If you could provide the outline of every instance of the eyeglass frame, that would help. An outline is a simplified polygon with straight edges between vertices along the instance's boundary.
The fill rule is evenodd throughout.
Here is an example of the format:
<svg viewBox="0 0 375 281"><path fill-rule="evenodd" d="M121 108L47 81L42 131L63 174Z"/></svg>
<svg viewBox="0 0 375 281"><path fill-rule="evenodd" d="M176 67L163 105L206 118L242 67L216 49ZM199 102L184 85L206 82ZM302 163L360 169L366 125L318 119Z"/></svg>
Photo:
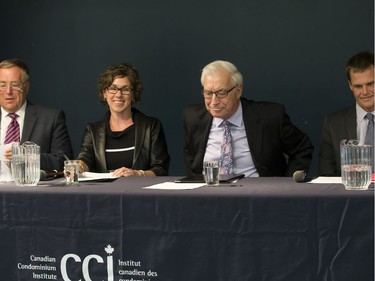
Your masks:
<svg viewBox="0 0 375 281"><path fill-rule="evenodd" d="M8 84L10 84L11 89L14 90L23 91L23 89L24 85L26 84L18 81L13 81L9 83L5 82L6 81L1 81L0 84L0 91L4 91L7 87Z"/></svg>
<svg viewBox="0 0 375 281"><path fill-rule="evenodd" d="M228 89L221 89L217 91L207 91L203 90L202 93L205 99L212 99L213 95L217 95L215 96L220 99L227 98L230 92L238 86L239 85L234 85L231 89L227 90ZM209 97L208 95L207 97L206 93L210 93ZM220 93L221 92L223 93ZM223 96L220 96L221 95Z"/></svg>
<svg viewBox="0 0 375 281"><path fill-rule="evenodd" d="M106 89L108 93L112 95L116 95L119 90L121 94L121 95L125 96L126 95L130 95L133 90L133 88L127 85L123 86L122 88L118 88L117 86L113 85L112 85ZM125 93L123 92L125 89L126 87L126 91ZM110 92L115 90L116 87L116 90L115 92Z"/></svg>

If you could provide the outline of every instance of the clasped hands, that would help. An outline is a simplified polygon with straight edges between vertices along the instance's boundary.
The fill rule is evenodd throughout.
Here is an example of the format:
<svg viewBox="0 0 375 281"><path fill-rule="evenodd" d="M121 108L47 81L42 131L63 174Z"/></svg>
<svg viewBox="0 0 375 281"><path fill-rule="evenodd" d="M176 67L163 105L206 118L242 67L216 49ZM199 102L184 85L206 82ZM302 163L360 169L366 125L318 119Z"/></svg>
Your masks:
<svg viewBox="0 0 375 281"><path fill-rule="evenodd" d="M134 176L145 176L145 172L142 170L133 170L128 168L122 167L123 168L119 168L111 172L113 176L119 176L123 177Z"/></svg>
<svg viewBox="0 0 375 281"><path fill-rule="evenodd" d="M110 171L113 176L119 177L138 176L145 176L147 175L146 172L142 170L135 170L124 167L123 167ZM89 171L89 167L81 160L78 160L80 167L81 167L80 172L80 173L84 172ZM152 171L151 173L147 174L149 175L153 175Z"/></svg>

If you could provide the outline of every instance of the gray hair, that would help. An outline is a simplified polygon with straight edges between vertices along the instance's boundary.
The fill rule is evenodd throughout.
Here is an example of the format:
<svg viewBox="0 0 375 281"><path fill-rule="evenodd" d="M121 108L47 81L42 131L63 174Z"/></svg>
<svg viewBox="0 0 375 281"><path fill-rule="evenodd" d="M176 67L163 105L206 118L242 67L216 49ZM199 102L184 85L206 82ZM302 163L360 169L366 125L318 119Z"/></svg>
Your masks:
<svg viewBox="0 0 375 281"><path fill-rule="evenodd" d="M243 78L241 73L240 73L235 65L227 61L218 60L213 62L212 62L205 66L202 71L201 78L201 83L203 86L203 82L206 75L215 73L222 70L227 71L230 75L235 86L239 85L243 83Z"/></svg>
<svg viewBox="0 0 375 281"><path fill-rule="evenodd" d="M22 82L25 82L29 80L29 69L28 67L24 62L17 58L13 58L15 59L8 59L1 62L0 63L0 69L4 69L8 68L17 67L21 69L21 76Z"/></svg>

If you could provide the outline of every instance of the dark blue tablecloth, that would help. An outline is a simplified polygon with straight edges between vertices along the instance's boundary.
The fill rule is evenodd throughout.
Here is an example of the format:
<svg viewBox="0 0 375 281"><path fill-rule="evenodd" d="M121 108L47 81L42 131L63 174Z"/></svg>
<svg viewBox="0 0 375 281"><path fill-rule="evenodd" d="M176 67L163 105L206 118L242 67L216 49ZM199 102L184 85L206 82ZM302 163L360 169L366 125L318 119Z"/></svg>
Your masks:
<svg viewBox="0 0 375 281"><path fill-rule="evenodd" d="M346 191L342 184L320 184L296 183L290 178L244 178L234 185L226 185L210 188L205 186L190 190L155 190L142 187L166 181L175 181L176 177L135 177L119 179L110 183L83 183L74 187L67 187L58 180L40 183L37 187L18 187L12 184L0 184L0 266L1 280L98 280L187 281L211 280L220 281L236 280L309 281L374 281L374 199L373 186L367 191Z"/></svg>

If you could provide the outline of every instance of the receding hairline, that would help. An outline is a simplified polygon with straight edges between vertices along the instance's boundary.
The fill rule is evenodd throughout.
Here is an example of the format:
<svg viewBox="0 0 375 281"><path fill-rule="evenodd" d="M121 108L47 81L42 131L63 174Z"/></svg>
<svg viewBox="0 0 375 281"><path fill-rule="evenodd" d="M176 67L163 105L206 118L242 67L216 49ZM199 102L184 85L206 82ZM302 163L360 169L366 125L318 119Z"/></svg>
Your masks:
<svg viewBox="0 0 375 281"><path fill-rule="evenodd" d="M201 84L203 85L204 78L208 75L223 72L227 72L229 75L231 79L234 84L238 85L243 83L243 79L242 75L234 64L230 62L221 60L217 60L208 64L202 69L201 78Z"/></svg>
<svg viewBox="0 0 375 281"><path fill-rule="evenodd" d="M20 59L14 58L15 59L10 59L4 60L0 62L0 69L4 69L15 68L19 68L21 71L21 78L26 81L23 82L29 81L30 77L30 74L28 66L22 61Z"/></svg>

